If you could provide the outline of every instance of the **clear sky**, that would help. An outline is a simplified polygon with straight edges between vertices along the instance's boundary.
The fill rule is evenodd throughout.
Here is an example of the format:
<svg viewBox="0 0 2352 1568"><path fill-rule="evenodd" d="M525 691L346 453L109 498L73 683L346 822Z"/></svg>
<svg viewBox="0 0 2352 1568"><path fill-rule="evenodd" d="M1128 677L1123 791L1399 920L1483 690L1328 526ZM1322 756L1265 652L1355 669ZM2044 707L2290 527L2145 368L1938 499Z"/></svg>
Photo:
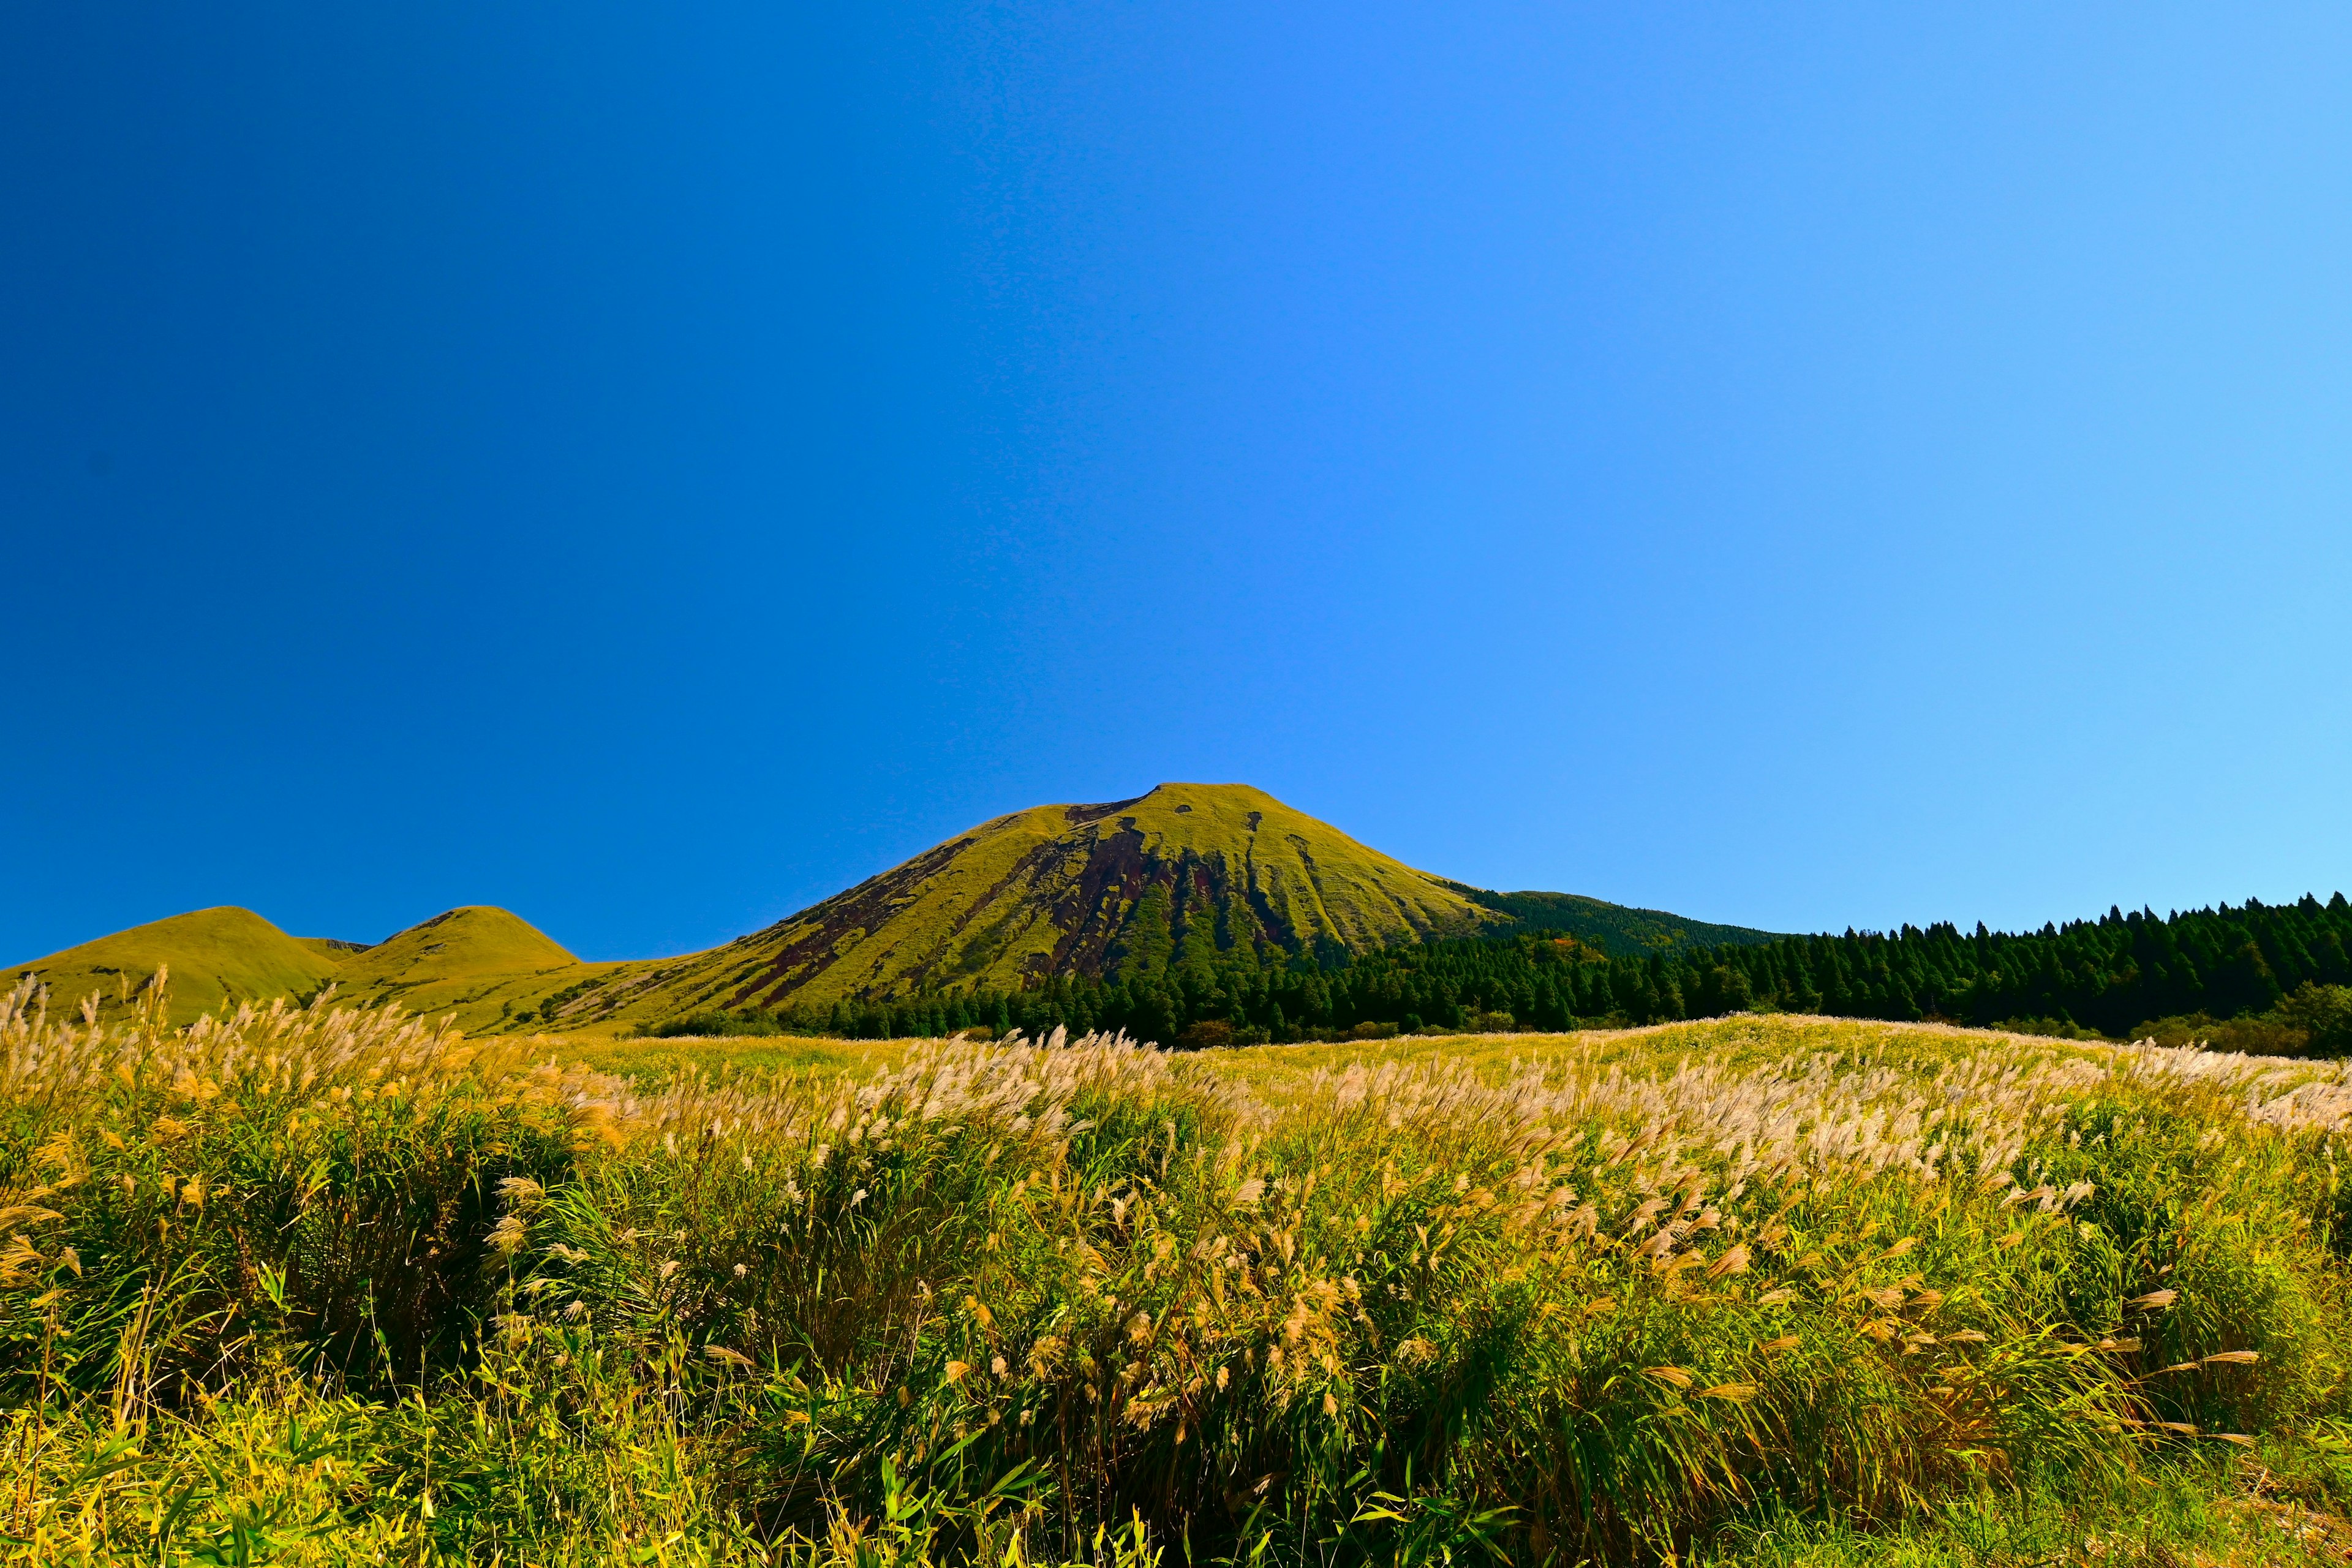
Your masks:
<svg viewBox="0 0 2352 1568"><path fill-rule="evenodd" d="M2048 919L2352 888L2352 14L2340 6L1337 5L10 6L0 41L0 533L10 577L0 657L15 710L0 761L0 961L194 907L239 902L300 933L373 940L456 903L505 904L591 958L695 949L761 925L1001 811L1136 795L1162 780L1250 782L1417 866L1482 885L1568 890L1780 931Z"/></svg>

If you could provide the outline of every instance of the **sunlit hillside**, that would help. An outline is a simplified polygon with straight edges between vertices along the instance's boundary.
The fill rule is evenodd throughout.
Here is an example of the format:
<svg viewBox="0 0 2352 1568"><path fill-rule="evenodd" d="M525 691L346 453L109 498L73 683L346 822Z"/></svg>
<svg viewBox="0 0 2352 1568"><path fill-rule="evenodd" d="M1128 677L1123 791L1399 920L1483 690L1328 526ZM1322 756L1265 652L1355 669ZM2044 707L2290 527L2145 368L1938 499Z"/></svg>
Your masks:
<svg viewBox="0 0 2352 1568"><path fill-rule="evenodd" d="M455 1015L477 1028L492 1027L515 1010L536 1009L546 997L589 976L608 973L618 965L585 964L542 932L507 910L483 905L451 910L347 958L336 975L338 1000L372 1006L395 1001L411 1014L430 1016Z"/></svg>
<svg viewBox="0 0 2352 1568"><path fill-rule="evenodd" d="M824 1008L837 1002L877 1003L924 994L1017 992L1045 981L1114 974L1149 982L1183 965L1255 969L1340 957L1537 921L1584 933L1602 950L1644 953L1710 942L1766 940L1766 934L1559 894L1486 892L1422 873L1247 785L1164 784L1129 802L1034 807L987 822L774 925L706 952L663 959L583 963L517 915L488 905L455 908L374 944L291 938L252 911L217 909L144 926L0 972L37 976L61 1007L91 995L114 1007L168 964L174 1023L254 999L305 999L331 982L343 1000L450 1017L467 1030L513 1033L546 1027L621 1033L709 1009Z"/></svg>
<svg viewBox="0 0 2352 1568"><path fill-rule="evenodd" d="M793 1001L808 1006L846 996L889 996L920 985L1008 988L1056 974L1094 974L1114 966L1148 972L1178 962L1186 944L1284 959L1293 952L1363 951L1501 924L1508 918L1247 785L1164 784L1138 799L1098 805L1045 805L991 821L772 927L691 959L672 961L632 1012Z"/></svg>
<svg viewBox="0 0 2352 1568"><path fill-rule="evenodd" d="M204 910L143 925L0 972L11 979L32 975L59 1011L75 1011L90 997L105 1016L129 1015L159 973L167 973L169 1020L176 1026L233 1012L240 1004L308 1000L331 986L339 1002L373 1006L395 1001L412 1015L451 1016L466 1027L498 1030L518 1012L557 1011L568 998L614 973L646 965L583 963L527 922L501 909L471 907L449 910L379 943L291 937L255 912L232 907Z"/></svg>
<svg viewBox="0 0 2352 1568"><path fill-rule="evenodd" d="M152 983L159 970L168 969L171 1017L175 1025L231 1009L239 1002L280 997L307 998L341 974L348 943L290 936L252 910L226 906L183 914L126 930L3 971L10 981L29 972L47 986L59 1008L71 1008L91 994L110 1006L125 1006Z"/></svg>

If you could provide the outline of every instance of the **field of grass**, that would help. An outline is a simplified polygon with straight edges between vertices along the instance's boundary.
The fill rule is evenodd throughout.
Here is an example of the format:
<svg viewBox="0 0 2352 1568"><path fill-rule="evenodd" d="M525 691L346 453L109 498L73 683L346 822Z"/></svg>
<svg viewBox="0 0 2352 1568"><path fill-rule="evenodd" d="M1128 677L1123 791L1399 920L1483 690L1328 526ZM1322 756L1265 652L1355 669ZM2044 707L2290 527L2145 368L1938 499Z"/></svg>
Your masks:
<svg viewBox="0 0 2352 1568"><path fill-rule="evenodd" d="M2337 1169L2352 1086L2336 1065L1769 1016L1581 1036L1402 1040L1172 1056L1102 1039L1063 1044L474 1040L383 1011L272 1008L175 1033L163 1002L91 1024L28 1016L21 986L0 1016L0 1563L671 1563L1639 1562L2032 1567L2342 1562L2352 1460L2347 1199Z"/></svg>

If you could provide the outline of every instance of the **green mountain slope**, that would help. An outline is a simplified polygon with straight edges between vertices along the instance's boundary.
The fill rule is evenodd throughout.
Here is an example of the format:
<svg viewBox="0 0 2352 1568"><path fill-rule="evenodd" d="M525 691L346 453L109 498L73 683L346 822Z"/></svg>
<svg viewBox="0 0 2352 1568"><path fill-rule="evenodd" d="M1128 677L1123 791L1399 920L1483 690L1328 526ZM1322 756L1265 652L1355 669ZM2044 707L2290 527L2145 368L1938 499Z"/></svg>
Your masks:
<svg viewBox="0 0 2352 1568"><path fill-rule="evenodd" d="M533 1010L550 994L590 974L626 966L584 963L549 937L508 910L488 906L467 906L446 911L363 951L347 955L337 974L339 1000L372 1006L395 1001L412 1014L433 1016L455 1012L464 1026L480 1027L518 1011Z"/></svg>
<svg viewBox="0 0 2352 1568"><path fill-rule="evenodd" d="M126 991L133 996L150 982L160 965L169 965L169 1012L173 1022L184 1024L204 1014L220 1014L243 1001L310 994L338 975L341 965L331 951L329 940L292 938L254 910L226 906L185 913L126 930L37 959L6 967L8 981L30 971L50 988L52 1012L68 1012L94 992L109 1010L121 1005Z"/></svg>
<svg viewBox="0 0 2352 1568"><path fill-rule="evenodd" d="M660 1016L702 1007L898 996L926 986L1011 989L1049 975L1163 968L1193 949L1262 960L1286 960L1293 952L1362 952L1436 936L1469 934L1507 919L1446 883L1406 866L1247 785L1168 784L1133 800L1098 805L1041 806L996 818L773 926L707 953L674 961L625 1007L629 1016Z"/></svg>
<svg viewBox="0 0 2352 1568"><path fill-rule="evenodd" d="M884 1000L943 990L1014 992L1048 976L1138 976L1208 963L1249 973L1303 954L1328 960L1440 938L1549 926L1572 932L1612 952L1638 953L1701 942L1768 940L1761 934L1560 894L1486 892L1418 871L1248 785L1165 784L1131 801L1035 807L991 820L774 925L707 952L657 960L585 963L514 914L484 905L450 910L374 945L289 936L249 910L215 909L139 928L16 968L40 971L62 1006L90 990L143 984L160 963L171 964L173 1015L180 1022L250 999L310 996L331 980L341 1000L455 1018L467 1030L623 1028L707 1009Z"/></svg>
<svg viewBox="0 0 2352 1568"><path fill-rule="evenodd" d="M172 917L0 971L10 981L29 971L50 987L52 1010L70 1009L94 991L110 1012L143 991L160 967L168 966L168 1016L177 1025L232 1010L239 1002L309 998L333 983L339 1001L372 1005L395 1001L412 1013L434 1016L452 1013L469 1029L496 1026L518 1013L533 1013L557 992L646 964L585 964L528 923L502 909L469 907L446 911L379 944L289 935L252 910L226 907Z"/></svg>
<svg viewBox="0 0 2352 1568"><path fill-rule="evenodd" d="M1779 939L1775 932L1695 921L1664 911L1633 908L1579 895L1538 891L1495 892L1449 883L1474 901L1509 918L1508 931L1554 930L1576 936L1614 956L1638 956L1694 947L1768 943Z"/></svg>

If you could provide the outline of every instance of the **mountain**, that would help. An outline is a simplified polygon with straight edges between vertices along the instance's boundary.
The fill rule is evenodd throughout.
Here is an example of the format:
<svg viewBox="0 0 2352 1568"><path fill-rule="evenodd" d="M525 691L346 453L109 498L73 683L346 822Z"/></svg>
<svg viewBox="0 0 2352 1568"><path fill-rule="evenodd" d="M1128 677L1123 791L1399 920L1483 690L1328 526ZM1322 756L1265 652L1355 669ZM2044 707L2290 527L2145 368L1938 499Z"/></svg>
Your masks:
<svg viewBox="0 0 2352 1568"><path fill-rule="evenodd" d="M333 984L337 1001L365 1005L396 1002L412 1014L433 1016L454 1012L465 1028L494 1028L517 1011L534 1011L564 988L583 989L616 972L647 970L648 963L583 963L529 923L503 909L475 905L445 911L380 943L290 936L255 911L227 906L172 917L0 970L6 984L29 972L49 988L52 1010L70 1010L93 993L109 1013L140 997L160 967L168 966L169 1018L176 1025L278 997L304 1002Z"/></svg>
<svg viewBox="0 0 2352 1568"><path fill-rule="evenodd" d="M1514 931L1553 930L1574 935L1614 956L1633 956L1692 947L1765 944L1778 940L1778 934L1753 929L1694 921L1666 912L1619 905L1580 895L1539 891L1496 892L1449 884L1475 901L1510 918Z"/></svg>
<svg viewBox="0 0 2352 1568"><path fill-rule="evenodd" d="M504 909L469 905L444 912L348 957L337 973L338 999L364 1005L396 1001L411 1014L435 1016L454 1011L478 1026L493 1019L492 1007L535 1005L545 994L588 971L606 971L616 965L587 965L542 932Z"/></svg>
<svg viewBox="0 0 2352 1568"><path fill-rule="evenodd" d="M1435 936L1473 934L1505 919L1442 880L1415 870L1246 784L1166 784L1129 801L1035 807L989 821L774 925L708 952L669 961L612 987L630 1017L661 1016L698 1008L896 995L926 986L1011 989L1048 975L1166 964L1186 942L1286 961L1292 952L1361 952Z"/></svg>
<svg viewBox="0 0 2352 1568"><path fill-rule="evenodd" d="M128 931L6 971L40 973L59 1007L170 963L175 1018L270 995L308 996L331 980L342 1000L455 1016L472 1031L642 1026L708 1007L816 1006L943 990L1014 991L1050 975L1147 974L1202 955L1247 966L1286 964L1297 953L1329 959L1446 937L1555 926L1611 952L1639 953L1703 942L1769 940L1763 934L1562 894L1488 892L1418 871L1248 785L1164 784L1129 801L1034 807L986 822L773 925L709 951L661 960L584 963L509 911L481 905L455 909L373 945L291 938L249 910L208 910Z"/></svg>
<svg viewBox="0 0 2352 1568"><path fill-rule="evenodd" d="M241 1001L311 994L341 973L343 948L356 950L359 944L292 937L253 910L226 906L177 915L109 935L5 970L9 983L29 970L49 987L53 1010L65 1011L93 992L116 1007L142 991L161 966L168 965L170 1014L175 1024L231 1010Z"/></svg>

